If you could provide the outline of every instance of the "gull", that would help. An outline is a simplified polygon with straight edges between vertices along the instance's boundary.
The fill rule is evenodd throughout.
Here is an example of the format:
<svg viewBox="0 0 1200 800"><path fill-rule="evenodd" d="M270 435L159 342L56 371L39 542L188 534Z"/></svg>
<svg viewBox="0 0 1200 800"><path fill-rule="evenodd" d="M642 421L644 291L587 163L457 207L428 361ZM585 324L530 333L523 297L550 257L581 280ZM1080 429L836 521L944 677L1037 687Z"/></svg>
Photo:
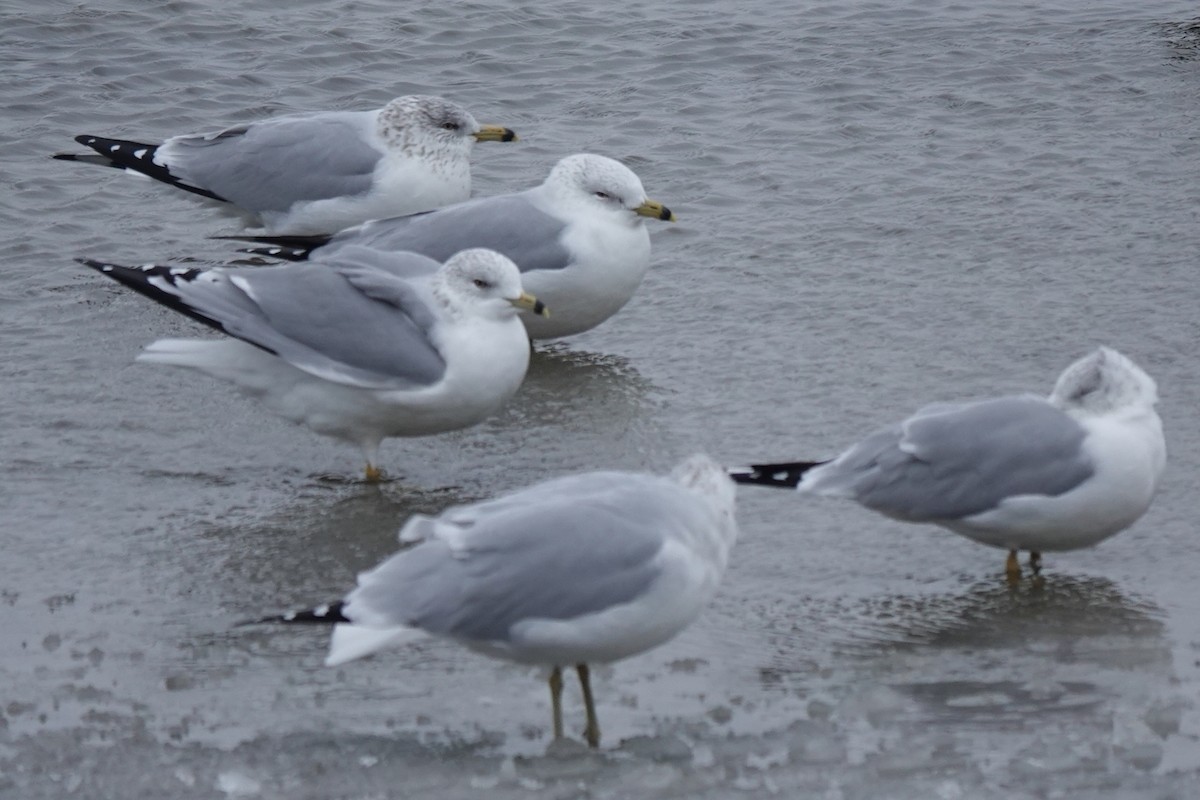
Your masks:
<svg viewBox="0 0 1200 800"><path fill-rule="evenodd" d="M1030 551L1029 564L1035 576L1040 573L1042 552L1070 550L1092 546L1130 526L1146 512L1156 492L1165 464L1166 448L1160 419L1156 411L1157 384L1130 359L1109 347L1101 347L1067 367L1047 398L1030 395L1009 396L970 403L930 404L902 422L880 429L830 461L761 464L730 470L736 482L795 488L804 493L853 499L864 506L900 521L935 523L983 544L1009 550L1005 573L1013 580L1020 575L1017 551Z"/></svg>
<svg viewBox="0 0 1200 800"><path fill-rule="evenodd" d="M158 180L212 201L237 207L252 224L261 223L270 233L329 233L375 218L415 213L466 200L472 190L469 158L474 141L513 141L516 137L512 130L494 125L481 125L462 106L437 96L403 96L376 110L323 112L282 116L212 132L175 136L158 145L89 135L76 136L75 141L96 151L88 154L56 154L54 158L110 166Z"/></svg>
<svg viewBox="0 0 1200 800"><path fill-rule="evenodd" d="M441 260L466 247L488 247L510 257L521 271L524 285L555 310L551 318L522 315L532 339L560 338L591 329L612 316L632 298L650 265L650 241L644 218L674 221L674 214L660 203L648 198L638 176L616 160L593 154L573 154L558 161L542 184L522 192L476 199L423 214L372 221L330 236L300 237L239 237L273 246L250 250L258 254L298 261L355 243L386 250L416 252Z"/></svg>
<svg viewBox="0 0 1200 800"><path fill-rule="evenodd" d="M148 346L136 360L189 368L232 383L277 414L322 434L359 445L366 459L366 479L379 481L378 450L383 437L425 435L469 427L489 416L517 391L529 362L529 345L516 311L520 308L547 314L544 305L522 289L519 272L509 259L482 248L462 251L441 264L419 255L386 253L359 247L346 249L320 262L260 268L190 269L149 264L134 268L93 260L80 261L144 295L235 338L224 339L162 339ZM425 274L425 281L412 281L413 274Z"/></svg>
<svg viewBox="0 0 1200 800"><path fill-rule="evenodd" d="M334 623L326 665L334 666L430 635L449 639L488 656L548 668L554 737L562 737L562 670L574 665L581 684L586 712L585 738L591 747L599 747L600 733L590 682L589 664L614 662L663 644L691 623L716 591L738 533L734 515L735 487L721 467L704 455L695 455L676 466L669 476L603 470L553 479L491 500L451 508L434 517L414 514L400 531L400 542L414 544L358 576L357 586L342 601L250 622Z"/></svg>

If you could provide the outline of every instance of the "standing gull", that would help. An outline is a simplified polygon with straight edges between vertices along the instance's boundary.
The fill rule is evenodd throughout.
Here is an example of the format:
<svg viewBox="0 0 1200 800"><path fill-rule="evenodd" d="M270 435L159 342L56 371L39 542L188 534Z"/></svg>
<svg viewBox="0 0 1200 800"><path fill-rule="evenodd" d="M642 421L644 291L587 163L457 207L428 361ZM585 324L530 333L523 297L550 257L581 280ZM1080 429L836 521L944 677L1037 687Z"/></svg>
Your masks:
<svg viewBox="0 0 1200 800"><path fill-rule="evenodd" d="M1129 359L1111 348L1101 347L1066 368L1047 399L1027 394L961 404L930 404L901 423L882 428L831 461L764 464L730 470L736 482L798 488L801 492L852 499L895 520L935 523L981 543L1010 550L1005 570L1011 579L1021 575L1016 551L1028 550L1031 570L1038 575L1042 551L1064 551L1091 546L1131 525L1148 509L1165 465L1165 444L1160 420L1154 408L1157 401L1156 383Z"/></svg>
<svg viewBox="0 0 1200 800"><path fill-rule="evenodd" d="M76 136L76 141L95 150L94 154L58 154L54 158L106 165L148 176L210 200L234 206L272 233L329 233L376 218L415 213L466 200L472 190L469 157L475 140L512 141L517 137L510 129L491 125L481 126L462 106L436 96L399 97L380 109L362 112L342 111L288 115L207 133L175 136L158 145L89 135Z"/></svg>
<svg viewBox="0 0 1200 800"><path fill-rule="evenodd" d="M322 434L357 444L365 455L367 480L380 479L376 456L383 437L418 436L464 428L484 420L516 392L526 372L530 349L516 309L547 313L543 305L522 289L519 273L511 261L492 251L477 249L460 252L441 265L420 255L385 253L358 246L345 249L320 262L257 268L199 270L152 265L125 267L86 259L82 263L169 307L237 338L227 339L163 339L148 346L137 360L190 368L233 383L278 414Z"/></svg>
<svg viewBox="0 0 1200 800"><path fill-rule="evenodd" d="M510 257L521 271L524 285L555 310L550 319L522 315L532 339L565 337L593 328L613 315L630 300L650 266L650 239L644 223L645 217L673 222L674 214L658 202L648 199L638 175L613 159L591 154L574 154L559 161L542 184L522 192L477 199L424 214L372 221L329 237L249 237L256 241L276 246L253 250L257 254L300 260L356 243L390 251L413 251L441 260L466 247L487 247Z"/></svg>
<svg viewBox="0 0 1200 800"><path fill-rule="evenodd" d="M333 666L430 635L451 639L489 656L549 668L554 737L562 737L562 668L574 665L581 682L587 717L585 736L591 747L598 747L600 735L589 678L589 664L614 662L664 643L690 624L715 592L737 535L734 513L735 487L716 463L699 454L678 465L668 477L622 472L594 472L551 480L496 499L448 509L435 518L415 514L400 531L400 542L420 542L358 576L358 585L343 601L256 622L336 623L326 664Z"/></svg>

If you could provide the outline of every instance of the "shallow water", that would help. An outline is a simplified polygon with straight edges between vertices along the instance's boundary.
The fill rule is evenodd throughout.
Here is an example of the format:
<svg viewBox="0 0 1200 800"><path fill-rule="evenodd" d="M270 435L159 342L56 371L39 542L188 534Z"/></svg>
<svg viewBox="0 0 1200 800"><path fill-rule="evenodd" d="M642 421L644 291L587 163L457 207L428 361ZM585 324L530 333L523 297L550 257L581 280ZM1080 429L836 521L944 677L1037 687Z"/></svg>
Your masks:
<svg viewBox="0 0 1200 800"><path fill-rule="evenodd" d="M0 591L0 797L727 797L734 793L835 798L1192 797L1200 771L1200 597L1195 588L1198 459L1195 258L1200 249L1200 26L1193 3L643 2L612 10L586 2L431 4L301 2L259 11L235 3L11 3L2 12L0 217L10 237L0 287L5 354L0 393L0 500L5 526ZM227 260L233 250L206 238L236 225L179 193L116 173L47 159L84 132L152 139L300 109L372 107L409 92L445 93L523 140L475 149L477 195L534 184L560 155L587 150L622 158L681 221L653 227L654 267L633 302L607 325L538 353L523 391L495 420L461 434L384 444L383 461L396 480L375 488L355 483L357 452L261 414L256 406L206 378L131 364L143 344L197 327L73 264L72 258ZM547 694L538 674L435 642L336 669L324 669L321 631L233 628L244 618L341 595L359 571L392 551L400 520L567 472L603 467L661 469L696 449L730 462L826 455L926 401L1048 389L1065 364L1101 342L1126 351L1158 379L1171 459L1159 499L1136 526L1090 551L1048 555L1045 585L1002 583L1003 554L939 530L895 524L852 506L752 488L739 493L742 536L722 591L698 623L664 648L595 672L604 750L549 743ZM568 726L578 735L582 704L568 683Z"/></svg>

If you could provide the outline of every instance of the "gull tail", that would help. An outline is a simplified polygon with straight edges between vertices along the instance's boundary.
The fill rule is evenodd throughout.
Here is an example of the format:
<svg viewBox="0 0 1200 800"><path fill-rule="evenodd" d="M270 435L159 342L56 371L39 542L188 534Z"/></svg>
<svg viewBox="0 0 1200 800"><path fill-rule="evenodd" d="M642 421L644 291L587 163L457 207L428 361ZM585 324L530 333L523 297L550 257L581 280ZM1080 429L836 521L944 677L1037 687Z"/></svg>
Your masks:
<svg viewBox="0 0 1200 800"><path fill-rule="evenodd" d="M332 633L329 652L325 661L325 666L337 666L374 653L380 650L404 645L424 638L428 635L423 631L405 626L398 626L387 628L372 628L351 624L336 624Z"/></svg>
<svg viewBox="0 0 1200 800"><path fill-rule="evenodd" d="M228 240L259 243L268 246L255 248L245 248L239 252L291 261L307 261L312 252L328 243L332 239L332 235L313 235L309 236L293 235L282 235L280 236L217 236L212 238L220 240Z"/></svg>
<svg viewBox="0 0 1200 800"><path fill-rule="evenodd" d="M137 173L204 197L221 202L227 202L224 198L204 188L192 185L172 173L167 165L157 163L155 159L159 145L87 135L75 136L75 141L94 150L96 154L54 154L55 159L102 165Z"/></svg>
<svg viewBox="0 0 1200 800"><path fill-rule="evenodd" d="M761 485L779 488L796 488L807 471L830 462L826 461L811 461L809 462L785 462L766 464L759 464L730 468L727 473L736 483Z"/></svg>
<svg viewBox="0 0 1200 800"><path fill-rule="evenodd" d="M413 642L428 637L424 631L403 625L379 628L355 624L343 614L345 603L340 601L308 609L293 611L245 621L238 623L237 627L261 624L324 624L333 625L329 652L325 662L327 666L337 666L374 653L380 650Z"/></svg>
<svg viewBox="0 0 1200 800"><path fill-rule="evenodd" d="M237 627L260 624L335 624L351 622L343 613L344 602L339 601L314 607L309 609L289 611L282 614L247 620L237 623Z"/></svg>

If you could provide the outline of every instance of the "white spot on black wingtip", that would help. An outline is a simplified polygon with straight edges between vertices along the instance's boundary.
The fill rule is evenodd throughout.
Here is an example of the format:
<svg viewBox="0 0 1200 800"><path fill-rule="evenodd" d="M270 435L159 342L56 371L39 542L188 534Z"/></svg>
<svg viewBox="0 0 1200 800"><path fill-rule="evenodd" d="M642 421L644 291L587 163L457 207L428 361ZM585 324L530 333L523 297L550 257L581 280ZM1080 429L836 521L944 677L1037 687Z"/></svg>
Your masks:
<svg viewBox="0 0 1200 800"><path fill-rule="evenodd" d="M313 609L313 615L317 617L324 617L328 614L330 610L330 606L327 604L323 604Z"/></svg>
<svg viewBox="0 0 1200 800"><path fill-rule="evenodd" d="M298 613L294 611L289 611L282 615L281 619L285 621L294 621Z"/></svg>
<svg viewBox="0 0 1200 800"><path fill-rule="evenodd" d="M772 472L771 479L781 481L788 478L788 473L785 471L781 471L773 473ZM755 470L754 475L755 477L759 477L759 473Z"/></svg>
<svg viewBox="0 0 1200 800"><path fill-rule="evenodd" d="M267 252L269 256L270 255L278 255L283 252L282 248L275 247L273 248L269 248Z"/></svg>
<svg viewBox="0 0 1200 800"><path fill-rule="evenodd" d="M115 265L106 263L102 263L104 264L99 264L99 267L102 272L108 273L113 271Z"/></svg>
<svg viewBox="0 0 1200 800"><path fill-rule="evenodd" d="M133 153L134 157L140 159L144 158L147 152L147 148L144 148L137 150Z"/></svg>
<svg viewBox="0 0 1200 800"><path fill-rule="evenodd" d="M120 146L119 144L115 144L110 146L110 152L116 152L120 150Z"/></svg>

